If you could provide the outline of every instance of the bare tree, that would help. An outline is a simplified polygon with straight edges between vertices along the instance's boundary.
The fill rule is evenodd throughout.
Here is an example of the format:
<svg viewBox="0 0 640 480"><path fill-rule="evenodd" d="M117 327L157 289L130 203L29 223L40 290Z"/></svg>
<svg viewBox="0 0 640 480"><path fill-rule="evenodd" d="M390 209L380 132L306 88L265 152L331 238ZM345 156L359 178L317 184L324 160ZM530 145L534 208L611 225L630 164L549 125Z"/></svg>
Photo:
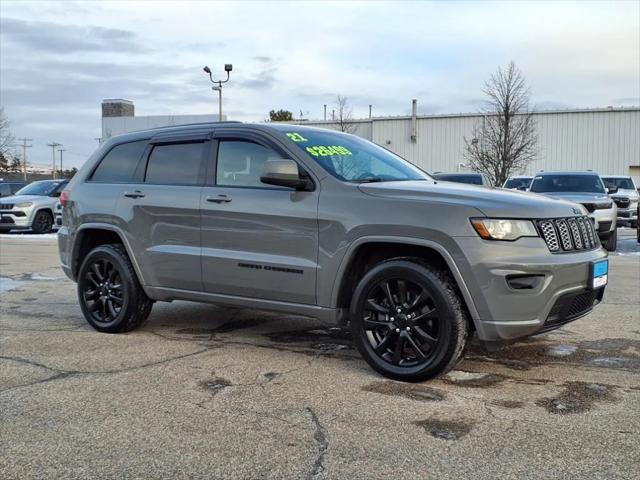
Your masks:
<svg viewBox="0 0 640 480"><path fill-rule="evenodd" d="M537 137L535 120L529 108L529 90L522 74L512 60L505 70L501 68L486 81L483 91L487 98L482 120L475 125L472 139L465 138L465 156L472 170L487 174L496 185L502 185L511 174L524 171L527 166L537 158Z"/></svg>
<svg viewBox="0 0 640 480"><path fill-rule="evenodd" d="M11 158L11 153L13 149L15 138L11 133L9 127L10 127L10 123L8 119L4 113L4 108L0 107L0 154L6 159Z"/></svg>
<svg viewBox="0 0 640 480"><path fill-rule="evenodd" d="M337 97L335 106L334 119L340 131L346 133L355 133L357 126L353 121L353 113L351 107L349 106L347 97L345 97L338 95Z"/></svg>

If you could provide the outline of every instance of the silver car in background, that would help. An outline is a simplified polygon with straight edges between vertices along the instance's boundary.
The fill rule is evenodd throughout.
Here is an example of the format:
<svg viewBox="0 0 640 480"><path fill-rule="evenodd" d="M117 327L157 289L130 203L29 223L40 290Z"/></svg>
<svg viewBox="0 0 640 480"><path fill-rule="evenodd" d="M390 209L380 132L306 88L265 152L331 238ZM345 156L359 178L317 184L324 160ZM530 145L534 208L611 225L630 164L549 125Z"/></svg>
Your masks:
<svg viewBox="0 0 640 480"><path fill-rule="evenodd" d="M611 193L611 197L617 206L617 226L621 225L628 226L632 228L636 228L638 224L638 204L640 195L634 182L630 176L607 176L601 176L605 185Z"/></svg>
<svg viewBox="0 0 640 480"><path fill-rule="evenodd" d="M17 191L15 195L0 198L0 232L7 232L11 230L21 230L30 229L35 233L50 233L54 227L54 219L56 207L59 203L59 196L68 182L67 180L46 180L33 182Z"/></svg>
<svg viewBox="0 0 640 480"><path fill-rule="evenodd" d="M530 192L543 194L553 198L574 202L582 205L592 220L601 242L607 251L615 251L617 244L617 233L616 229L617 207L609 195L600 176L596 173L591 171L581 172L565 172L540 172L535 175L530 187Z"/></svg>

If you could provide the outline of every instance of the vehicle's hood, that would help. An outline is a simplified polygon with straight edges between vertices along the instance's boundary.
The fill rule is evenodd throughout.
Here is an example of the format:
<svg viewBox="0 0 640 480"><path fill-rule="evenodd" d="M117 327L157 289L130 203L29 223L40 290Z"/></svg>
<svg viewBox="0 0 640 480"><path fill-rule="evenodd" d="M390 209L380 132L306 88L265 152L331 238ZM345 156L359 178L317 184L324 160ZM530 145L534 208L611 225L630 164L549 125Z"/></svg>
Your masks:
<svg viewBox="0 0 640 480"><path fill-rule="evenodd" d="M394 182L366 183L359 186L362 192L374 196L440 203L458 204L474 207L489 217L508 218L541 218L564 217L586 214L586 210L582 207L570 202L554 200L540 195L527 192L497 188L493 189L465 184L439 181L398 181Z"/></svg>
<svg viewBox="0 0 640 480"><path fill-rule="evenodd" d="M48 201L55 201L56 199L52 197L35 195L13 195L0 198L0 203L14 204L26 202L30 201L36 203L48 203Z"/></svg>
<svg viewBox="0 0 640 480"><path fill-rule="evenodd" d="M610 197L606 194L591 193L569 192L550 192L542 194L551 198L569 201L582 204L589 203L593 203L597 204L604 203L608 203L611 201Z"/></svg>
<svg viewBox="0 0 640 480"><path fill-rule="evenodd" d="M615 198L620 197L624 197L629 198L633 200L637 200L640 195L637 191L638 190L630 189L618 189L618 191L614 194L612 194L612 197Z"/></svg>

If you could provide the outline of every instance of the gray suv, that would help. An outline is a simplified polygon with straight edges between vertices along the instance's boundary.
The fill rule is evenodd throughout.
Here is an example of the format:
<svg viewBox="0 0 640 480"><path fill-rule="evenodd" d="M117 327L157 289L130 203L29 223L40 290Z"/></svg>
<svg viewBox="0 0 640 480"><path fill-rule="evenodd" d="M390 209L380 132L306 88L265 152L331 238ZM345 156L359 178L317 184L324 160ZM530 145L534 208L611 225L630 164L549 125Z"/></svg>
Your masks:
<svg viewBox="0 0 640 480"><path fill-rule="evenodd" d="M484 346L490 349L522 337L552 330L588 313L602 299L608 275L607 253L601 248L591 220L575 204L526 193L438 181L396 155L361 138L324 129L282 124L213 123L164 128L111 137L92 155L62 194L63 220L58 237L62 269L77 285L80 305L86 320L101 332L124 332L136 328L147 318L155 301L185 300L298 314L337 324L349 323L354 343L370 366L384 375L401 380L421 381L451 369L458 361L470 336L475 333Z"/></svg>

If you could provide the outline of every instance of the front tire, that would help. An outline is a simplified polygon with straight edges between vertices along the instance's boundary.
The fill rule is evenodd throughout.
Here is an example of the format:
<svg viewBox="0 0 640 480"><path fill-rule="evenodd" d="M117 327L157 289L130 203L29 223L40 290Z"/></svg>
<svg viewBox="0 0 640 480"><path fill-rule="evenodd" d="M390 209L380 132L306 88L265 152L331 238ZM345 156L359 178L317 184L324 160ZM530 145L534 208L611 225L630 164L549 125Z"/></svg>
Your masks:
<svg viewBox="0 0 640 480"><path fill-rule="evenodd" d="M109 333L120 333L130 331L140 326L151 312L153 302L147 297L140 284L127 253L121 245L101 245L92 250L83 261L78 274L78 298L84 317L93 328L99 331Z"/></svg>
<svg viewBox="0 0 640 480"><path fill-rule="evenodd" d="M419 258L399 258L383 262L372 269L360 280L353 295L350 312L351 330L354 341L360 353L373 369L385 376L393 379L415 382L423 381L448 371L454 367L463 353L469 332L468 316L450 273L438 270L424 263Z"/></svg>
<svg viewBox="0 0 640 480"><path fill-rule="evenodd" d="M616 250L617 246L617 229L615 229L606 240L604 243L604 247L607 251L612 252Z"/></svg>
<svg viewBox="0 0 640 480"><path fill-rule="evenodd" d="M53 226L53 219L50 213L46 211L38 211L35 216L32 225L32 231L37 234L42 234L51 233Z"/></svg>

